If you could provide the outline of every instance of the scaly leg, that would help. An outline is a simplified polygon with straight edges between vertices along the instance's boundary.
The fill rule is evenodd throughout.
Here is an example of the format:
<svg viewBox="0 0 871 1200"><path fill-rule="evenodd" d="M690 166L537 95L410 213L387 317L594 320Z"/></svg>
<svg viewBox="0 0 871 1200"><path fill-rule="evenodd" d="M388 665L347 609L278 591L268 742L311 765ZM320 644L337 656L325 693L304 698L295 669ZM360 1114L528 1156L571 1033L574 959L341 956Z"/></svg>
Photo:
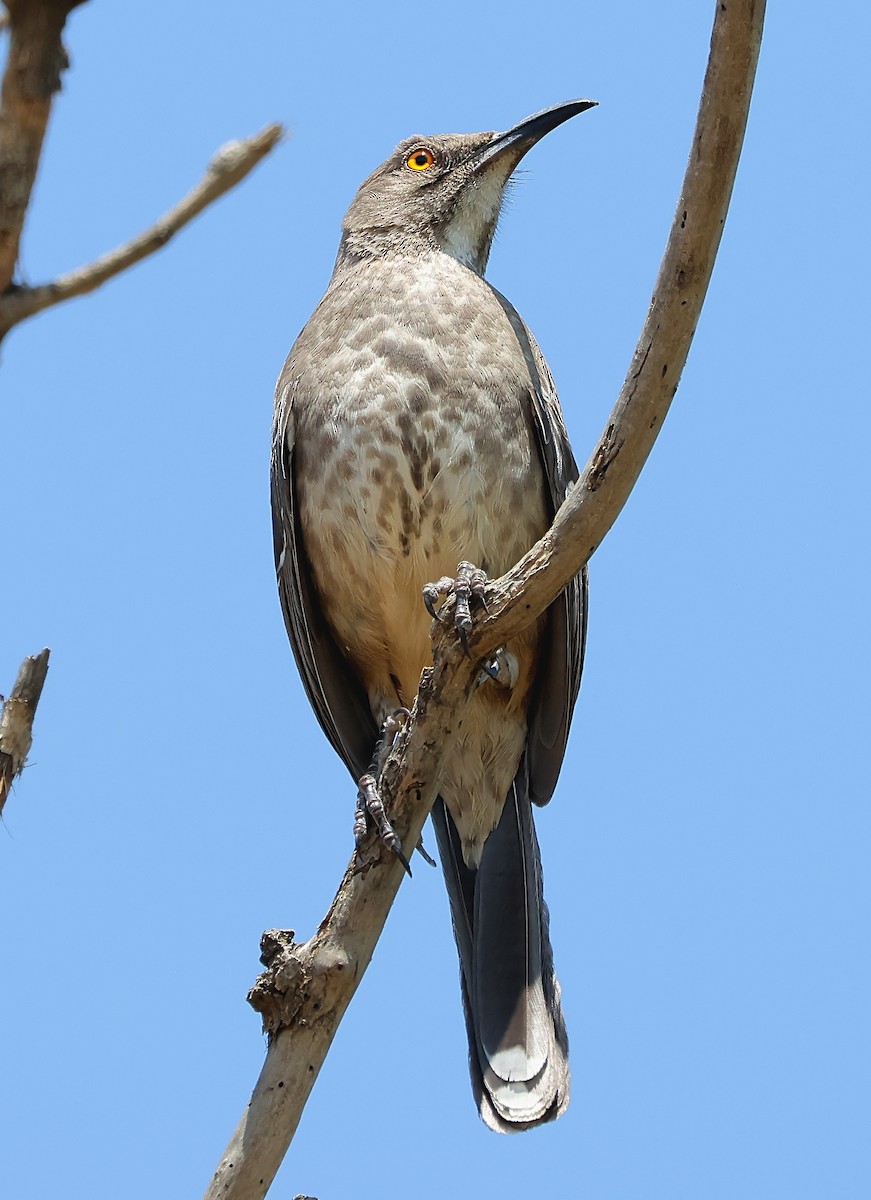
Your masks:
<svg viewBox="0 0 871 1200"><path fill-rule="evenodd" d="M412 874L408 861L402 850L401 842L387 816L378 785L384 766L396 736L411 715L407 709L399 708L384 721L369 770L358 782L358 790L353 829L357 854L362 861L363 846L368 832L370 820L374 823L381 841L399 859L408 875Z"/></svg>

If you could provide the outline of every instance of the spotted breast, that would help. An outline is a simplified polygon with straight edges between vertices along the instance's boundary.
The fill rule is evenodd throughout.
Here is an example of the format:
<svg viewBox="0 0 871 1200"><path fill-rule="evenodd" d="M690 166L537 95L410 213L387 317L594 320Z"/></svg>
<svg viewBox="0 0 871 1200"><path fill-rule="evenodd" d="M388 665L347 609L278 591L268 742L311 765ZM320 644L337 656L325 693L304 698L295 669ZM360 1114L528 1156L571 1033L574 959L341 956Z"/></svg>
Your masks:
<svg viewBox="0 0 871 1200"><path fill-rule="evenodd" d="M378 722L399 706L410 705L430 655L429 618L420 599L425 583L453 573L464 558L497 575L516 562L549 525L544 475L534 440L527 365L493 292L483 281L470 297L466 270L448 255L421 256L411 277L388 258L365 262L326 295L292 352L287 366L296 445L299 511L303 537L324 614L365 689ZM497 819L518 766L526 736L526 707L539 631L535 626L507 649L516 663L515 687L480 689L465 720L465 730L445 771L443 794L461 835L464 857L473 865ZM505 340L483 339L482 326L495 320L505 323ZM462 342L432 335L439 325L466 331ZM470 371L469 343L481 348Z"/></svg>

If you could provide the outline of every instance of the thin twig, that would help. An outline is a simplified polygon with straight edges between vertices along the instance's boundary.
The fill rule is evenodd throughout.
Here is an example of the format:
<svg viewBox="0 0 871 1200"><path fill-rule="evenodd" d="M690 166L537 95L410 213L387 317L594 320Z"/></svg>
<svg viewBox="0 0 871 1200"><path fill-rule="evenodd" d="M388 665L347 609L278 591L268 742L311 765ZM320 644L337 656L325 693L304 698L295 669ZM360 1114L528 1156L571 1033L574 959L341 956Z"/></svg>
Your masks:
<svg viewBox="0 0 871 1200"><path fill-rule="evenodd" d="M455 637L439 625L434 640L434 667L425 673L412 715L389 758L382 781L393 825L408 850L414 847L437 790L441 768L474 687L481 655L507 640L546 607L594 551L618 515L648 455L675 392L701 308L718 246L742 143L762 31L765 0L718 0L708 67L688 168L650 309L627 378L599 444L550 531L509 574L487 587L488 615L471 637L472 659L465 657ZM280 1164L340 1021L367 966L404 873L396 858L373 847L371 865L357 874L350 863L329 912L311 941L296 946L290 932L270 931L262 941L266 970L250 996L270 1034L267 1057L251 1100L206 1192L206 1200L262 1200Z"/></svg>
<svg viewBox="0 0 871 1200"><path fill-rule="evenodd" d="M11 693L5 700L0 711L0 811L1 815L14 780L23 769L32 744L32 727L48 668L50 651L46 648L36 655L27 657L22 663Z"/></svg>
<svg viewBox="0 0 871 1200"><path fill-rule="evenodd" d="M197 186L173 208L143 233L88 265L60 277L50 284L13 288L0 298L0 336L21 320L60 302L92 291L116 275L166 245L172 236L214 201L241 181L282 138L284 131L280 124L270 124L258 133L244 140L230 142L217 151Z"/></svg>

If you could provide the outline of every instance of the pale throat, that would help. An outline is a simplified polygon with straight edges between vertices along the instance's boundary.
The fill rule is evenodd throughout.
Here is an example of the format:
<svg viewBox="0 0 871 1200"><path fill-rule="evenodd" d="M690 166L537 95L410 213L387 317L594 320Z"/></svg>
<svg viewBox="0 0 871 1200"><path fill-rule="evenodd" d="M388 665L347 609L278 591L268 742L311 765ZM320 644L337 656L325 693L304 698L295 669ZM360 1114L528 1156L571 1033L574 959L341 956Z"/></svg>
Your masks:
<svg viewBox="0 0 871 1200"><path fill-rule="evenodd" d="M439 239L443 250L479 275L483 275L503 200L507 176L501 172L492 171L468 186L462 193L448 223L442 228Z"/></svg>

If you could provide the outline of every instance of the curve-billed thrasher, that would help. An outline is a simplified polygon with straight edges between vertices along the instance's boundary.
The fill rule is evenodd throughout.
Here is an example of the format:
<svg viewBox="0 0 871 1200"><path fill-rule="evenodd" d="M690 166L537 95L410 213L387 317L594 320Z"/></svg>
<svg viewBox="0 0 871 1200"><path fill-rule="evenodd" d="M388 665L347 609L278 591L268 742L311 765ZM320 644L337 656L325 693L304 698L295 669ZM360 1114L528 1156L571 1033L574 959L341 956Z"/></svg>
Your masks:
<svg viewBox="0 0 871 1200"><path fill-rule="evenodd" d="M401 707L410 706L430 655L429 619L420 598L423 587L468 560L489 573L503 574L543 534L577 475L553 382L539 348L511 304L482 279L507 182L520 159L542 135L593 104L579 100L552 107L504 132L409 138L362 184L345 218L336 264L327 292L292 348L277 385L272 467L272 495L277 573L287 630L310 701L327 736L356 779L366 773L382 724ZM556 785L580 680L585 634L586 576L581 574L540 619L504 649L496 683L485 678L468 708L462 732L447 763L433 816L459 951L474 1092L485 1122L500 1132L526 1128L557 1117L568 1104L567 1041L550 947L538 849L530 803L546 804Z"/></svg>

